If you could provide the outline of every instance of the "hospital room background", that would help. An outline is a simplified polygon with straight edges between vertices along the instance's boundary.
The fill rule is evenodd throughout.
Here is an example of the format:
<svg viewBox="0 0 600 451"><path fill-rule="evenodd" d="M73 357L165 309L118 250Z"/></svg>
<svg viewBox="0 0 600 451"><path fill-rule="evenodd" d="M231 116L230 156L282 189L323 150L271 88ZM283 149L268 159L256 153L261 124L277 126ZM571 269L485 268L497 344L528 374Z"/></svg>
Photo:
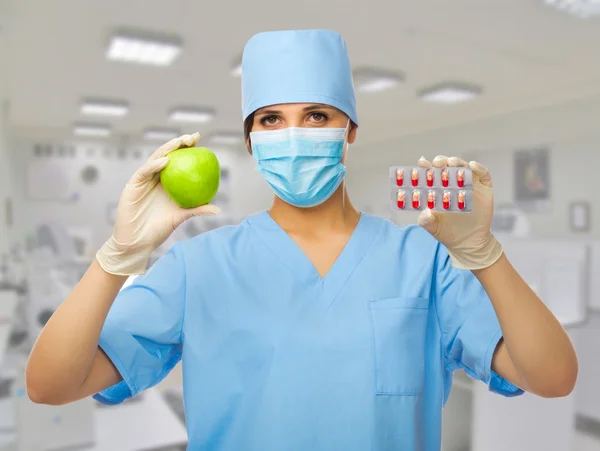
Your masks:
<svg viewBox="0 0 600 451"><path fill-rule="evenodd" d="M578 351L580 370L576 390L566 398L547 400L528 395L507 401L459 373L443 416L443 451L600 451L600 158L600 3L596 0L463 0L449 1L339 0L266 3L235 1L162 1L0 0L0 450L30 451L80 450L125 451L186 449L180 365L160 385L119 406L105 407L90 399L59 408L31 404L24 391L23 369L30 347L45 322L75 284L111 231L119 194L130 176L160 144L182 133L201 132L200 143L214 150L222 164L221 185L215 202L224 211L220 216L188 220L153 256L155 260L175 242L229 224L237 224L246 216L269 207L272 195L244 146L240 106L240 58L244 43L252 34L267 30L317 28L335 29L345 37L351 58L361 127L349 154L347 188L359 210L388 218L399 225L415 223L416 215L390 209L389 166L414 165L420 156L453 155L485 164L493 176L496 205L493 229L516 268L565 326Z"/></svg>

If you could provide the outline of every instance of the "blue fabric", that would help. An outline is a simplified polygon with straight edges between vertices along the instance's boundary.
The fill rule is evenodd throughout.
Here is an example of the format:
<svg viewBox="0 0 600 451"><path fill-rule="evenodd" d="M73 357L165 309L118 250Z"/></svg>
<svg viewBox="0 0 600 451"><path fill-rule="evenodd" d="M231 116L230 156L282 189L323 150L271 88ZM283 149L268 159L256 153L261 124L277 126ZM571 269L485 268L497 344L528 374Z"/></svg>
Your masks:
<svg viewBox="0 0 600 451"><path fill-rule="evenodd" d="M290 127L279 130L251 132L252 154L257 163L257 168L278 197L292 205L304 208L317 206L328 200L340 185L346 173L346 167L340 162L343 157L347 128L301 128Z"/></svg>
<svg viewBox="0 0 600 451"><path fill-rule="evenodd" d="M399 227L386 220L363 214L352 237L327 275L322 278L293 240L275 223L266 211L248 218L239 225L217 229L175 246L172 251L117 297L104 327L100 343L124 377L124 382L95 396L99 400L117 403L160 381L182 354L185 406L190 450L228 451L251 450L271 451L394 450L439 451L441 442L441 411L450 391L453 370L463 369L498 393L511 397L523 392L491 371L491 357L501 337L499 324L487 295L472 273L452 268L446 249L418 226Z"/></svg>
<svg viewBox="0 0 600 451"><path fill-rule="evenodd" d="M358 124L358 119L351 67L345 42L339 34L328 30L286 30L260 33L250 38L244 49L242 60L242 111L244 120L252 113L265 106L287 103L319 103L334 106L348 115L354 123Z"/></svg>
<svg viewBox="0 0 600 451"><path fill-rule="evenodd" d="M185 283L185 266L179 244L176 244L169 252L155 263L146 274L136 277L133 283L120 292L109 313L99 340L99 345L115 365L123 378L122 382L95 396L97 400L106 404L117 404L160 382L181 359L182 341L182 323L184 315Z"/></svg>

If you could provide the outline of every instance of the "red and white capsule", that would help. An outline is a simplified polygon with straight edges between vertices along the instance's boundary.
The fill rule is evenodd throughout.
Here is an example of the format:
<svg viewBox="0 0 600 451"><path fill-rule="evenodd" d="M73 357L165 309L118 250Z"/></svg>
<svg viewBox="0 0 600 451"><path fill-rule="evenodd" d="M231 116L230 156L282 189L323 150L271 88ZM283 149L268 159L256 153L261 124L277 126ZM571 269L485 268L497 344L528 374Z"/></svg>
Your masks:
<svg viewBox="0 0 600 451"><path fill-rule="evenodd" d="M458 187L464 187L464 171L463 169L459 169L457 173L457 183Z"/></svg>
<svg viewBox="0 0 600 451"><path fill-rule="evenodd" d="M428 169L426 173L426 178L427 186L429 187L433 187L434 181L434 173L433 169Z"/></svg>
<svg viewBox="0 0 600 451"><path fill-rule="evenodd" d="M411 178L412 186L414 187L418 186L419 178L419 170L417 169L412 169L411 174Z"/></svg>
<svg viewBox="0 0 600 451"><path fill-rule="evenodd" d="M412 205L414 209L419 209L420 207L420 191L418 190L414 190L412 194Z"/></svg>
<svg viewBox="0 0 600 451"><path fill-rule="evenodd" d="M443 204L443 208L446 210L450 209L451 203L451 194L449 191L445 191L443 194L442 202Z"/></svg>
<svg viewBox="0 0 600 451"><path fill-rule="evenodd" d="M434 191L429 191L427 197L427 204L429 209L434 209L435 207L435 200L436 202L435 196L436 198L435 193Z"/></svg>
<svg viewBox="0 0 600 451"><path fill-rule="evenodd" d="M403 186L404 176L404 170L402 169L397 169L396 174L397 186Z"/></svg>
<svg viewBox="0 0 600 451"><path fill-rule="evenodd" d="M398 208L403 209L405 208L405 191L403 190L399 190L397 194L397 204Z"/></svg>
<svg viewBox="0 0 600 451"><path fill-rule="evenodd" d="M444 187L448 187L449 185L449 172L447 168L446 168L442 170L441 176L442 186Z"/></svg>
<svg viewBox="0 0 600 451"><path fill-rule="evenodd" d="M465 209L466 199L465 201L466 195L464 191L459 191L458 194L457 199L457 203L459 210L463 210Z"/></svg>

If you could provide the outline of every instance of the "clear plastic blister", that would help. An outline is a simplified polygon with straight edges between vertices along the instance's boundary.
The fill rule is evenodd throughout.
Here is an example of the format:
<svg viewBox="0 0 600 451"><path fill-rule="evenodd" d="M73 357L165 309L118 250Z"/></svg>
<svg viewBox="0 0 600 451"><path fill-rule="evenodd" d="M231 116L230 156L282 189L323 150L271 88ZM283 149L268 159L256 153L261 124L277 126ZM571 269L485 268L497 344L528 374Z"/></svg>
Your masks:
<svg viewBox="0 0 600 451"><path fill-rule="evenodd" d="M472 173L469 167L424 168L404 166L392 166L390 170L391 204L392 209L399 211L420 211L428 208L435 211L463 213L472 211Z"/></svg>

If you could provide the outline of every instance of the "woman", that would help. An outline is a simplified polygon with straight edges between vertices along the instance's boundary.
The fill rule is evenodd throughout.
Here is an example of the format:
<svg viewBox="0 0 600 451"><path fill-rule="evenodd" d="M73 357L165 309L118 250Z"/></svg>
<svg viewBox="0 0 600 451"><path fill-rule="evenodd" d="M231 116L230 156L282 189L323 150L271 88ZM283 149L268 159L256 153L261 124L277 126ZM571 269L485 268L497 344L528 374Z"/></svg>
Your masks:
<svg viewBox="0 0 600 451"><path fill-rule="evenodd" d="M247 143L260 171L276 194L270 211L253 215L237 226L222 228L177 244L133 284L118 293L128 275L144 273L149 254L188 216L218 213L213 205L185 211L174 206L160 186L157 175L167 162L164 154L197 143L198 135L185 135L164 145L133 177L120 199L115 230L79 284L47 323L31 354L27 369L28 395L36 402L59 405L92 395L103 403L116 404L158 383L182 358L189 450L440 450L441 409L449 394L454 370L461 369L506 397L526 391L548 398L569 395L577 376L577 359L564 329L511 266L490 231L493 208L491 176L479 163L468 163L474 174L474 213L441 216L425 209L417 226L398 227L388 221L356 211L349 199L343 183L348 146L355 141L358 123L350 66L343 38L327 30L264 32L249 40L243 57L243 110ZM431 162L421 158L420 167L468 166L461 159L439 156Z"/></svg>

